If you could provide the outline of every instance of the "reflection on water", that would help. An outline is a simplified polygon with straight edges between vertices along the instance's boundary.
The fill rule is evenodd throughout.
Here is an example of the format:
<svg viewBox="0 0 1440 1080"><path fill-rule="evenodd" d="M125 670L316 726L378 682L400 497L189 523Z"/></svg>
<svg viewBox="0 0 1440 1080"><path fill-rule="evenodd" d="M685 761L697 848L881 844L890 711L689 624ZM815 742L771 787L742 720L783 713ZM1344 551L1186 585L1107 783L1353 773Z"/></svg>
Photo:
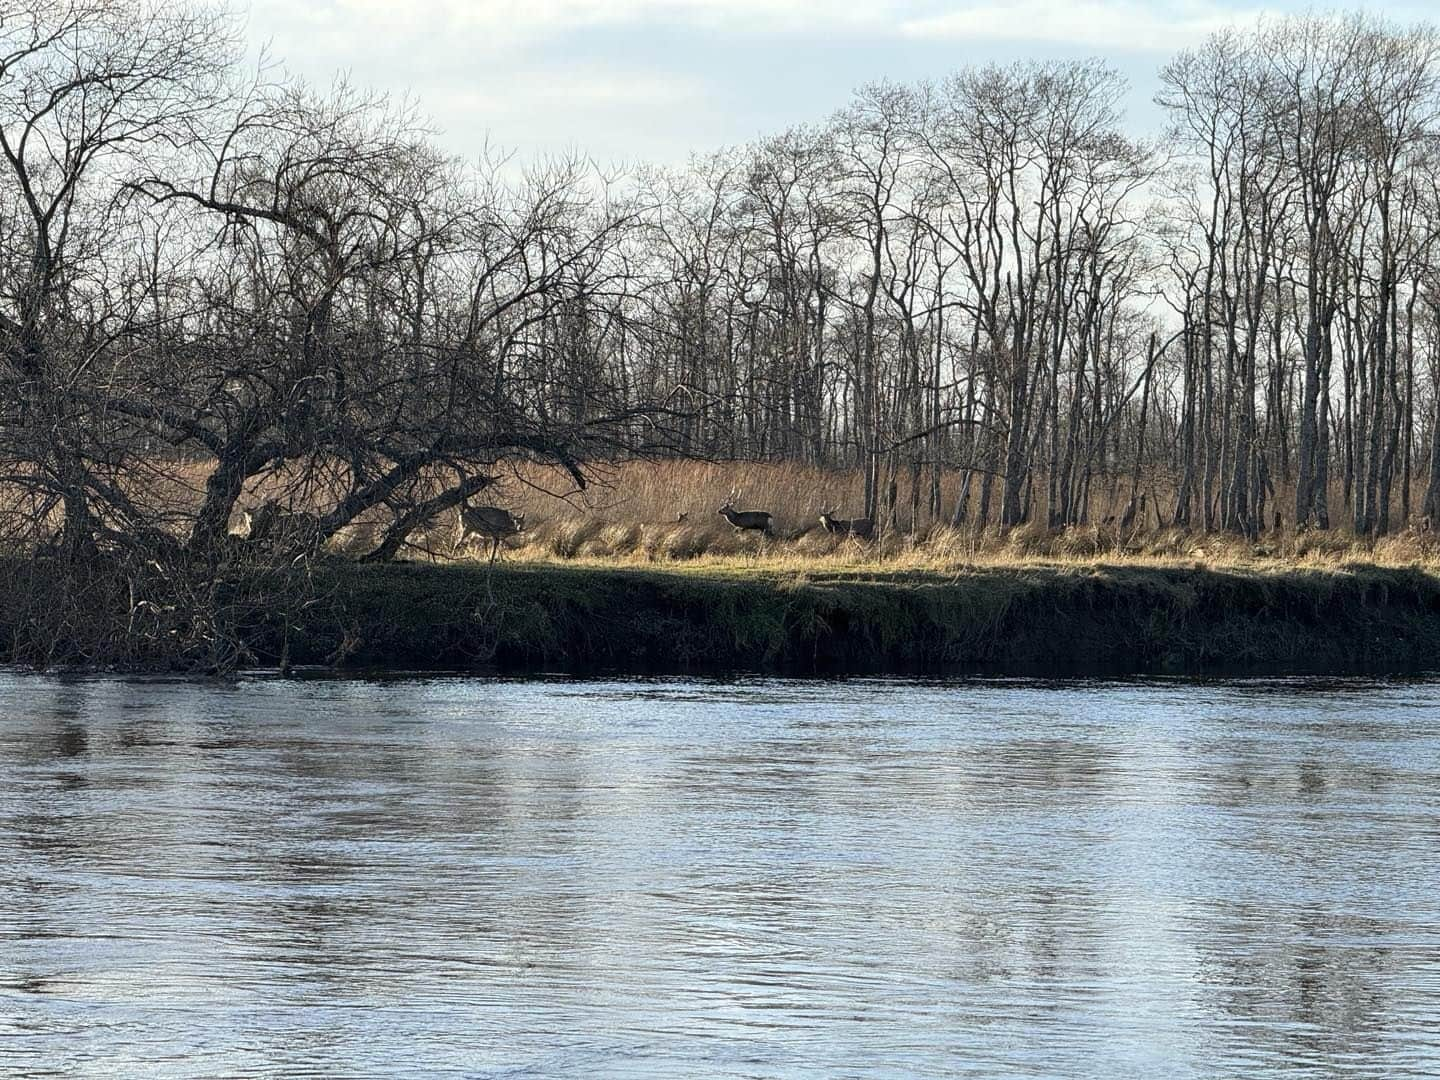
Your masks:
<svg viewBox="0 0 1440 1080"><path fill-rule="evenodd" d="M472 681L162 683L0 676L0 1057L0 1074L26 1076L536 1076L1419 1077L1440 1071L1440 683L1179 683L527 683Z"/></svg>

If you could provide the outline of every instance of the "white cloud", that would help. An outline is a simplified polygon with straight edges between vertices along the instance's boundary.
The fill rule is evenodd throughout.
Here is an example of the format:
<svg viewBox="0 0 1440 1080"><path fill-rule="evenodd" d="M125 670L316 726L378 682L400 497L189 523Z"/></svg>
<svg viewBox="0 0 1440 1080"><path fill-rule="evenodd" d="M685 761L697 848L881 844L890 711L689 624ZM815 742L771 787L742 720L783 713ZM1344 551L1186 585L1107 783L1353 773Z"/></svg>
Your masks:
<svg viewBox="0 0 1440 1080"><path fill-rule="evenodd" d="M844 34L856 40L897 42L901 0L377 0L248 0L251 41L273 43L272 56L289 70L323 87L341 70L349 71L355 84L411 93L444 133L440 141L461 153L477 153L488 137L502 145L547 152L575 145L606 159L638 157L669 160L772 127L767 119L744 113L751 85L785 84L772 59L758 62L751 47L760 36L800 49ZM719 49L733 57L734 84L717 84L712 62ZM830 98L806 110L806 115L823 115L836 101Z"/></svg>
<svg viewBox="0 0 1440 1080"><path fill-rule="evenodd" d="M881 29L894 26L898 18L896 4L887 0L517 0L327 0L308 5L334 14L342 21L352 20L369 27L384 26L405 32L463 29L482 32L490 42L510 46L556 34L604 26L682 25L690 27L755 31L818 31L838 27Z"/></svg>
<svg viewBox="0 0 1440 1080"><path fill-rule="evenodd" d="M696 108L705 100L703 87L696 81L640 73L526 70L507 74L506 78L463 86L437 87L424 92L424 104L451 133L489 132L499 145L507 145L521 133L529 148L556 151L572 147L607 159L634 156L654 149L657 123Z"/></svg>
<svg viewBox="0 0 1440 1080"><path fill-rule="evenodd" d="M439 142L458 153L477 154L489 141L527 153L578 147L605 161L630 158L667 161L828 115L854 87L877 78L936 77L949 67L1031 52L1092 52L1110 57L1141 86L1159 58L1228 24L1253 21L1259 10L1235 11L1226 4L1283 5L1291 0L929 0L240 0L248 5L251 40L273 42L273 57L321 87L345 69L357 85L411 94L444 132Z"/></svg>
<svg viewBox="0 0 1440 1080"><path fill-rule="evenodd" d="M1196 44L1214 31L1237 24L1252 24L1262 13L1260 9L1240 11L1203 4L1168 5L1139 3L1128 0L1079 0L1064 5L1048 0L1021 0L1017 3L981 4L929 17L902 21L901 33L910 38L973 41L1037 42L1085 47L1108 52L1133 51L1167 51Z"/></svg>

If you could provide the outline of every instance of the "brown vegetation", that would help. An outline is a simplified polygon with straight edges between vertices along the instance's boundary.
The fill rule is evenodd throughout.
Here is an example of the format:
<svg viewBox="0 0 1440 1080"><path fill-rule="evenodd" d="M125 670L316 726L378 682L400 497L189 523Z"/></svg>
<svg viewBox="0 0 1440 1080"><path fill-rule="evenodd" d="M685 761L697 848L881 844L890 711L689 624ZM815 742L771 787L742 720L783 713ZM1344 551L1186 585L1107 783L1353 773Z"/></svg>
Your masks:
<svg viewBox="0 0 1440 1080"><path fill-rule="evenodd" d="M1357 561L1394 565L1440 564L1440 537L1418 523L1380 538L1357 537L1346 530L1267 529L1254 539L1229 531L1206 532L1162 524L1153 513L1123 529L1120 525L1121 495L1098 505L1107 511L1099 522L1052 529L1034 522L1007 530L912 523L900 513L878 523L873 541L825 532L818 521L821 507L838 508L839 515L858 504L863 478L858 472L783 464L670 461L627 464L609 469L604 486L563 497L552 494L554 477L530 470L511 477L503 488L507 506L525 511L527 530L508 544L513 555L532 561L583 560L740 562L756 568L887 564L920 567L948 567L971 564L1006 565L1040 562L1140 561L1196 565L1256 564L1325 566ZM745 505L773 513L773 538L737 533L715 512L735 487L743 493ZM942 478L946 490L961 484L957 473Z"/></svg>

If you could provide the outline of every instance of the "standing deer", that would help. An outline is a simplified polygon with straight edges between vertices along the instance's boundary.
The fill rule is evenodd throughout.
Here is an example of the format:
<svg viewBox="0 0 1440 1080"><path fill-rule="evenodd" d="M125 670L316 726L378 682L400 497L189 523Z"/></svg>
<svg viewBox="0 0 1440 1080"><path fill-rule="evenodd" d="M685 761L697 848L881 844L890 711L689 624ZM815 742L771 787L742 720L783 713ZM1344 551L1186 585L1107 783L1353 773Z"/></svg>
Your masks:
<svg viewBox="0 0 1440 1080"><path fill-rule="evenodd" d="M524 530L524 514L512 515L507 511L491 505L471 508L461 504L457 509L457 531L452 553L452 558L470 537L479 536L492 541L491 565L495 561L501 541Z"/></svg>
<svg viewBox="0 0 1440 1080"><path fill-rule="evenodd" d="M850 535L864 539L870 539L873 533L873 520L866 518L845 520L833 517L833 511L822 510L819 514L819 520L823 528L829 533L843 535Z"/></svg>
<svg viewBox="0 0 1440 1080"><path fill-rule="evenodd" d="M319 518L314 514L304 511L297 511L281 506L276 500L268 500L253 510L247 509L241 513L241 527L245 538L252 542L278 548L318 549L323 540Z"/></svg>
<svg viewBox="0 0 1440 1080"><path fill-rule="evenodd" d="M772 515L765 511L738 511L733 508L733 503L740 497L733 489L730 497L716 512L726 519L737 531L754 530L761 532L762 536L768 536L770 532Z"/></svg>

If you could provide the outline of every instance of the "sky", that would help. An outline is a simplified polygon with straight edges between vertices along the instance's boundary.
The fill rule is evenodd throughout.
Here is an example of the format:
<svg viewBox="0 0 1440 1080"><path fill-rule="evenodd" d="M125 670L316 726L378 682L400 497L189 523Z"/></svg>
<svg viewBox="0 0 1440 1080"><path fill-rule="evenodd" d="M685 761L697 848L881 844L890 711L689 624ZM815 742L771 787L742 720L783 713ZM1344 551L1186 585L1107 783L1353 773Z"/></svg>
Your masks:
<svg viewBox="0 0 1440 1080"><path fill-rule="evenodd" d="M343 73L360 86L414 98L440 131L435 141L450 152L474 158L488 146L513 150L521 159L580 150L603 164L682 164L690 157L822 119L845 105L855 87L878 80L909 82L940 77L963 66L1028 58L1103 57L1130 79L1129 126L1136 135L1159 135L1162 117L1152 102L1158 68L1175 51L1199 43L1217 28L1304 9L1292 0L1156 0L827 0L250 0L245 16L252 51L264 47L291 72L323 87ZM1424 18L1424 3L1369 3L1368 10L1403 23Z"/></svg>

